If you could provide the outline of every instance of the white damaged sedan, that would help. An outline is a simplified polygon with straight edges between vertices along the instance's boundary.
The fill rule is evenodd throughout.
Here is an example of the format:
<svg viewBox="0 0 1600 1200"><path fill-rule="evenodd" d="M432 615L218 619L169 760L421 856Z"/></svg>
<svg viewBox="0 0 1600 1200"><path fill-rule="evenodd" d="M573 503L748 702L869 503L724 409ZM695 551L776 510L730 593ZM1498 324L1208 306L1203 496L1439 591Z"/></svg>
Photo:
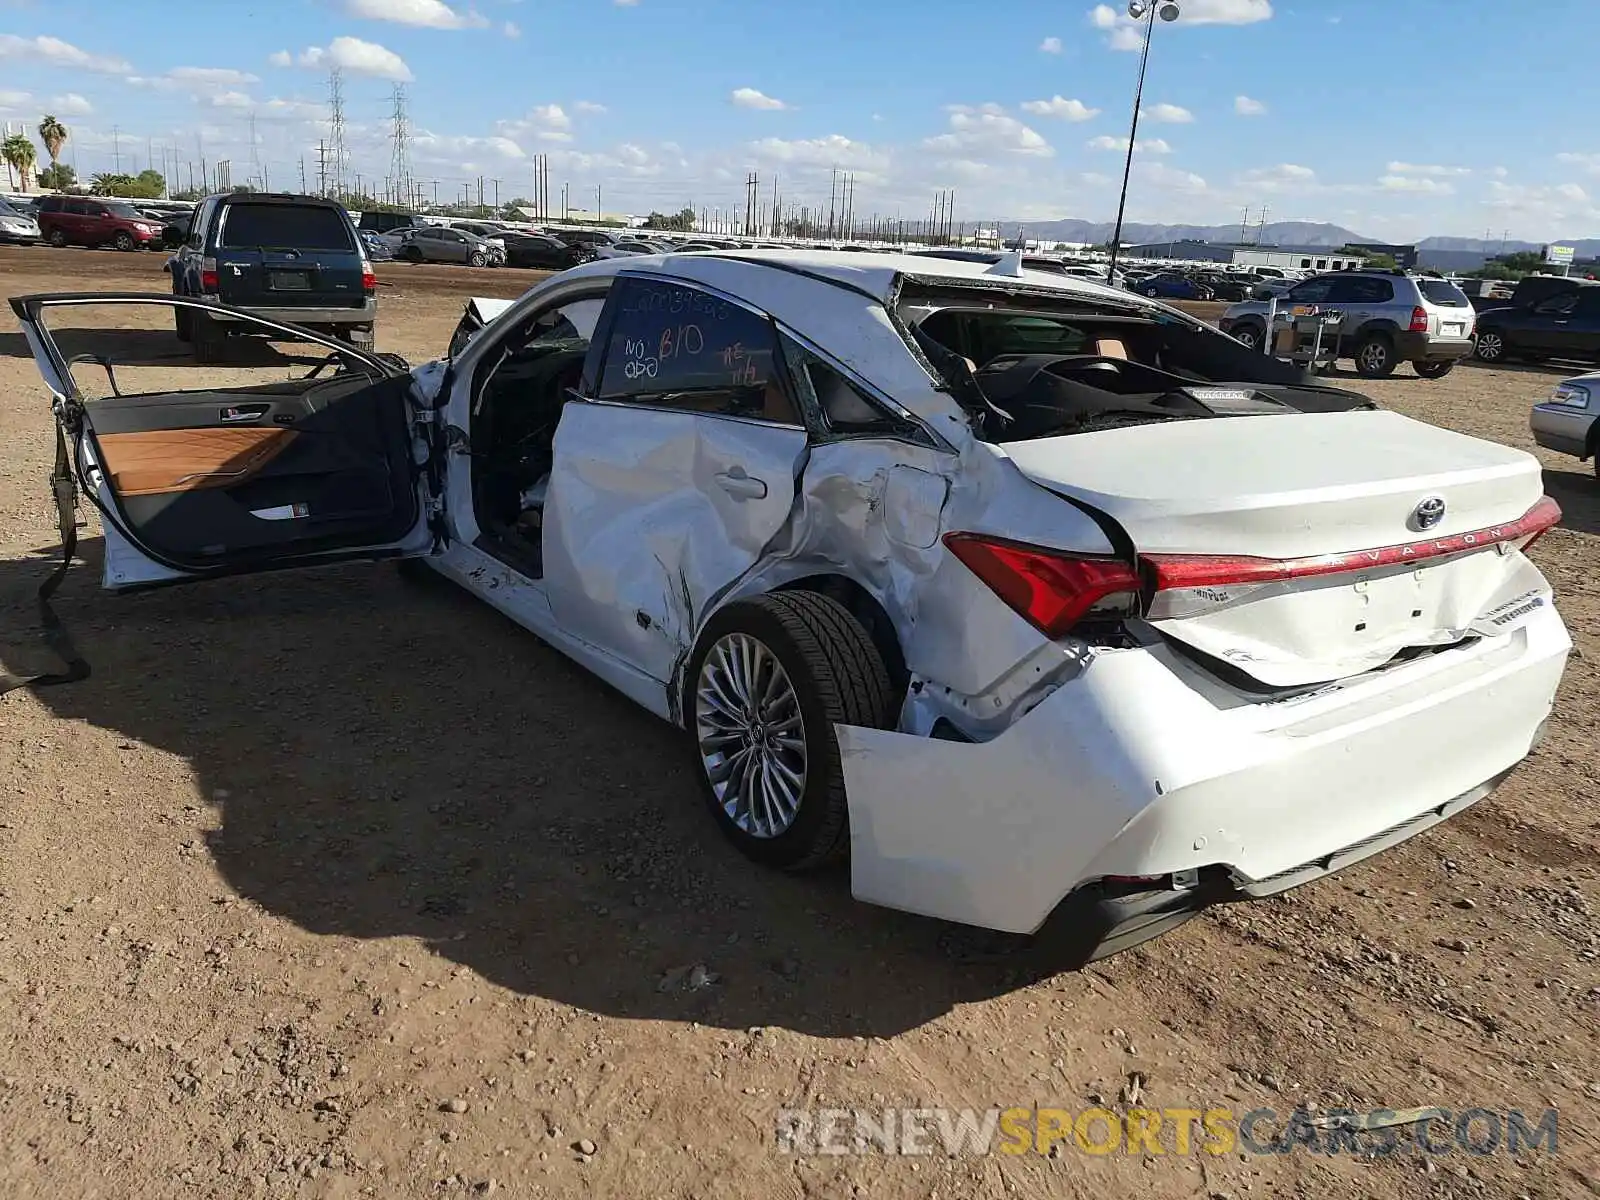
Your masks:
<svg viewBox="0 0 1600 1200"><path fill-rule="evenodd" d="M452 359L413 369L241 312L236 320L268 345L297 337L329 360L300 378L233 388L153 386L91 399L80 377L131 368L70 352L55 331L84 334L81 308L162 310L201 302L148 296L33 296L12 301L53 394L73 478L104 515L107 587L124 588L365 557L412 557L468 589L659 716L684 728L697 753L708 811L742 852L778 868L799 869L846 857L859 899L995 931L1072 930L1097 958L1153 936L1213 902L1271 895L1354 863L1455 814L1488 794L1540 740L1571 645L1545 580L1524 552L1561 517L1530 455L1407 419L1260 355L1174 309L1091 282L1021 268L886 254L735 250L596 261L549 278L503 310L480 304Z"/></svg>

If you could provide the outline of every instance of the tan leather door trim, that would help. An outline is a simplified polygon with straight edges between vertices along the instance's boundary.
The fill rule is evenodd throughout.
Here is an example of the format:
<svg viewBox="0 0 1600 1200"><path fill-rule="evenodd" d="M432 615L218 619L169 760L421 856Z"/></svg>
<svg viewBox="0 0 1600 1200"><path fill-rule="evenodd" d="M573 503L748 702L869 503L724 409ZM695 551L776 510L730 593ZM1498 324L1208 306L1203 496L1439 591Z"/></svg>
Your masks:
<svg viewBox="0 0 1600 1200"><path fill-rule="evenodd" d="M276 458L296 436L295 430L271 427L230 428L206 427L198 428L110 434L97 438L104 464L113 491L120 496L137 496L229 487L245 480Z"/></svg>

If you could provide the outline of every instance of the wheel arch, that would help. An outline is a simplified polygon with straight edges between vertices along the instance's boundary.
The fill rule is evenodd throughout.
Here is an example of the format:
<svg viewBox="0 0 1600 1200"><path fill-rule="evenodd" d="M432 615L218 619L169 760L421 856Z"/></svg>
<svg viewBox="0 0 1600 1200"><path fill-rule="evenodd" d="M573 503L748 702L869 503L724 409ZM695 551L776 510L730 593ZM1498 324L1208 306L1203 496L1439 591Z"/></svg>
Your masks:
<svg viewBox="0 0 1600 1200"><path fill-rule="evenodd" d="M805 591L827 596L842 605L865 629L888 670L891 688L898 704L902 703L909 687L910 675L898 630L887 609L868 587L850 576L834 571L801 568L789 577L773 580L769 575L763 579L764 586L735 588L704 612L692 643L680 657L668 692L671 721L681 726L687 721L689 689L694 685L688 668L699 650L707 628L716 614L731 604L754 599L762 595L794 591Z"/></svg>
<svg viewBox="0 0 1600 1200"><path fill-rule="evenodd" d="M1581 462L1600 456L1600 417L1597 417L1590 425L1585 440L1584 454L1578 459Z"/></svg>

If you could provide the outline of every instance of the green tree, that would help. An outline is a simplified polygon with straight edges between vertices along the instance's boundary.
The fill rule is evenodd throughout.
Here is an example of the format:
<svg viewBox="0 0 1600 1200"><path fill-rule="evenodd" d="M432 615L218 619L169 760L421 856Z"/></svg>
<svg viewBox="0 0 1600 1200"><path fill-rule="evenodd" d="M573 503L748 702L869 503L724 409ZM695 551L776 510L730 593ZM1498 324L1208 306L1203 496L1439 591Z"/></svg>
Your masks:
<svg viewBox="0 0 1600 1200"><path fill-rule="evenodd" d="M69 138L70 130L53 115L45 114L38 127L38 132L50 159L51 168L59 168L60 151ZM43 176L41 172L41 185Z"/></svg>
<svg viewBox="0 0 1600 1200"><path fill-rule="evenodd" d="M29 191L32 172L37 159L36 149L30 138L25 134L20 132L7 136L0 144L0 157L4 158L8 168L8 175L15 171L15 177L20 178L20 189L25 193Z"/></svg>
<svg viewBox="0 0 1600 1200"><path fill-rule="evenodd" d="M646 229L674 231L690 231L694 227L696 215L693 207L685 207L676 213L669 215L652 211L646 219L642 227Z"/></svg>
<svg viewBox="0 0 1600 1200"><path fill-rule="evenodd" d="M1543 255L1535 251L1521 251L1500 256L1491 260L1478 270L1468 273L1469 277L1508 281L1515 281L1535 272L1543 265Z"/></svg>
<svg viewBox="0 0 1600 1200"><path fill-rule="evenodd" d="M77 182L76 172L70 165L56 162L40 170L37 176L37 182L41 187L58 191L68 190L76 186Z"/></svg>
<svg viewBox="0 0 1600 1200"><path fill-rule="evenodd" d="M93 194L103 196L130 196L137 185L134 178L126 174L105 172L91 176L89 186Z"/></svg>

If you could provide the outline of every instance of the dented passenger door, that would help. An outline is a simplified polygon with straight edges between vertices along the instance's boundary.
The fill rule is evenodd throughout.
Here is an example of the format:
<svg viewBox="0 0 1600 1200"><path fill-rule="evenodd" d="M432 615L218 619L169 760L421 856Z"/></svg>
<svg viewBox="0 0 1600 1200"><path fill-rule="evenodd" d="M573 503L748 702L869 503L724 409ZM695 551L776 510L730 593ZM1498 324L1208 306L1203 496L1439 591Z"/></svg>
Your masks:
<svg viewBox="0 0 1600 1200"><path fill-rule="evenodd" d="M566 405L554 441L554 463L543 514L544 579L554 616L566 631L664 684L689 647L711 601L754 566L789 519L808 438L783 367L777 334L769 317L711 290L645 275L624 275L611 290L586 362L582 401Z"/></svg>

